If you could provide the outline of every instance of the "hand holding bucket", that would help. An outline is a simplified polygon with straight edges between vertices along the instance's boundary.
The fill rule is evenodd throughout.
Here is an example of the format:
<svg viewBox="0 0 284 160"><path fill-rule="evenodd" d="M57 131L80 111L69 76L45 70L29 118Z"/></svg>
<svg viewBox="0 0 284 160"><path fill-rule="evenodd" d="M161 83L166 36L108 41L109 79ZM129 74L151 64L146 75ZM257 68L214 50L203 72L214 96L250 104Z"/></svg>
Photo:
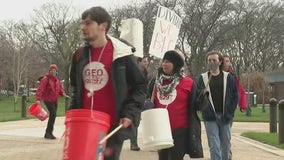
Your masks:
<svg viewBox="0 0 284 160"><path fill-rule="evenodd" d="M102 144L114 134L122 128L126 128L130 126L131 124L132 126L132 123L130 119L126 118L122 118L121 120L120 118L120 125L117 127L107 135L101 140L100 140L99 144Z"/></svg>
<svg viewBox="0 0 284 160"><path fill-rule="evenodd" d="M103 144L104 142L114 134L123 127L123 124L121 124L117 127L111 132L107 135L101 140L100 140L99 144Z"/></svg>
<svg viewBox="0 0 284 160"><path fill-rule="evenodd" d="M30 105L29 110L29 114L30 114L42 121L44 121L47 117L48 119L48 113L37 103L32 103L34 104Z"/></svg>

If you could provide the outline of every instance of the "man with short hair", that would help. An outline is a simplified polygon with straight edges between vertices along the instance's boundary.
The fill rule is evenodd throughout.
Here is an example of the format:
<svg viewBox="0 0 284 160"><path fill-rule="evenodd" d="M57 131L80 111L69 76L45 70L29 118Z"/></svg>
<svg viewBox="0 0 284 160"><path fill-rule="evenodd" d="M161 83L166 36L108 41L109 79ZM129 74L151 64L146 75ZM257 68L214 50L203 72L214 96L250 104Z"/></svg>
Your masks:
<svg viewBox="0 0 284 160"><path fill-rule="evenodd" d="M82 22L81 27L83 38L86 42L85 46L81 46L73 56L72 64L70 74L71 85L73 88L73 95L70 109L79 109L77 108L92 109L99 111L104 112L110 115L110 132L122 124L122 128L107 140L104 160L119 160L120 155L123 143L123 141L130 138L135 128L139 125L142 106L145 100L145 90L144 77L141 72L132 51L132 47L124 43L117 39L107 35L107 33L111 25L111 18L109 14L104 8L97 6L86 10L82 14Z"/></svg>
<svg viewBox="0 0 284 160"><path fill-rule="evenodd" d="M218 52L214 51L210 52L206 55L206 61L207 67L209 71L204 73L200 75L198 82L198 92L201 92L202 89L204 89L209 93L208 97L210 103L206 107L202 109L202 115L207 135L210 150L210 154L211 160L227 160L230 158L231 140L231 123L233 119L235 110L237 106L238 102L238 92L234 77L227 72L222 71L222 55Z"/></svg>

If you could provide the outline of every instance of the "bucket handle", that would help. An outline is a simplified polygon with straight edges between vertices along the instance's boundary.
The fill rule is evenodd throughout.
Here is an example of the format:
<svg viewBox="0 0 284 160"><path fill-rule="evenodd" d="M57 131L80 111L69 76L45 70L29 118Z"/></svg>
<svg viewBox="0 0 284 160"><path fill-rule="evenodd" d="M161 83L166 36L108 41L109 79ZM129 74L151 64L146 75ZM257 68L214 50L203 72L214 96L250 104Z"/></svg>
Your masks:
<svg viewBox="0 0 284 160"><path fill-rule="evenodd" d="M117 127L111 132L100 141L99 144L102 144L109 138L114 134L120 129L122 128L123 124L121 124Z"/></svg>

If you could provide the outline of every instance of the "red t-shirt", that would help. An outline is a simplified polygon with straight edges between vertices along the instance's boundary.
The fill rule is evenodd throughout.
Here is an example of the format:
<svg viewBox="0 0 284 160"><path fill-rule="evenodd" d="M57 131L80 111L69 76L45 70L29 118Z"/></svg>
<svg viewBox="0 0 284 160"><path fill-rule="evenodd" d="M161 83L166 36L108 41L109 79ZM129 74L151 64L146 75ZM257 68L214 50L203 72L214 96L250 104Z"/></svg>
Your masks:
<svg viewBox="0 0 284 160"><path fill-rule="evenodd" d="M157 89L155 89L155 102L156 108L166 108L168 109L169 117L171 128L172 131L178 128L187 128L189 124L188 123L188 108L189 106L188 101L189 95L191 91L193 83L193 79L186 77L185 77L181 79L179 83L176 87L168 96L164 97L158 95ZM167 81L163 81L163 85L169 84L171 82Z"/></svg>
<svg viewBox="0 0 284 160"><path fill-rule="evenodd" d="M84 67L83 74L83 81L84 79L83 88L83 93L82 97L83 101L83 108L88 109L92 108L95 110L105 112L111 116L111 125L115 124L116 120L116 110L115 103L114 92L111 79L111 66L113 58L113 44L109 40L105 47L96 48L92 48L91 52L91 63L89 63ZM92 101L91 97L93 97L93 102ZM93 90L93 96L91 94Z"/></svg>

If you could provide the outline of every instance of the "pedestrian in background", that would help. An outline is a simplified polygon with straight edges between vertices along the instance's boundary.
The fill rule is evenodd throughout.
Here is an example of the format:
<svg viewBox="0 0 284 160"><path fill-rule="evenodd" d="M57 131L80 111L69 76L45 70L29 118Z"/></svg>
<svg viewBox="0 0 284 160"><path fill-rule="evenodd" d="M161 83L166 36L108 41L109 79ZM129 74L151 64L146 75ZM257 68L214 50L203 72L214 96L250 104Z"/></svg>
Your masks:
<svg viewBox="0 0 284 160"><path fill-rule="evenodd" d="M144 76L145 80L145 86L147 86L148 82L148 70L147 72L148 61L147 57L142 57L144 58L138 57L137 60L139 66ZM139 148L137 139L138 135L138 125L134 131L134 133L130 140L130 150L134 151L138 151L140 150L140 146ZM146 92L147 94L147 91ZM147 96L146 97L147 99Z"/></svg>
<svg viewBox="0 0 284 160"><path fill-rule="evenodd" d="M198 82L198 96L203 88L208 92L209 102L207 106L202 109L202 115L206 131L209 146L210 150L210 154L211 160L228 160L230 156L231 144L231 123L233 119L235 110L237 106L238 100L238 92L234 76L226 72L222 71L222 57L220 53L215 51L211 51L206 56L206 64L209 71L204 73L200 75Z"/></svg>
<svg viewBox="0 0 284 160"><path fill-rule="evenodd" d="M233 73L231 58L227 55L223 55L223 70L232 74L235 78L236 83L239 95L239 99L238 104L239 107L241 112L247 111L248 107L246 96L245 90L241 84L238 78L234 72Z"/></svg>
<svg viewBox="0 0 284 160"><path fill-rule="evenodd" d="M190 137L188 128L192 127L191 124L193 125L191 116L197 116L196 112L191 114L191 111L197 111L193 109L196 95L194 81L190 78L185 76L182 71L182 67L184 66L184 61L181 55L177 52L173 50L165 52L162 62L161 66L158 70L157 76L155 80L154 86L150 86L149 91L149 95L154 94L154 103L156 108L166 108L168 111L171 129L174 142L174 146L166 149L162 149L158 151L159 160L183 160L184 155L187 153L193 153L188 150L190 146L196 145L199 147L195 151L199 153L198 157L194 158L203 158L203 154L201 142L201 130L195 134L197 140L199 138L200 141L192 141L188 138ZM198 125L200 130L200 120L196 117L195 121L199 121L199 123L194 123ZM199 143L199 145L191 143Z"/></svg>
<svg viewBox="0 0 284 160"><path fill-rule="evenodd" d="M247 102L246 95L245 91L240 82L238 78L235 73L233 73L232 65L231 60L231 58L227 55L223 55L223 70L232 74L235 78L236 83L239 95L239 100L238 105L240 109L241 112L247 111L248 110L248 106ZM230 149L230 153L229 160L233 159L232 158L232 153ZM232 126L233 122L232 124L231 122L231 128Z"/></svg>
<svg viewBox="0 0 284 160"><path fill-rule="evenodd" d="M57 138L53 135L54 125L57 113L58 103L58 98L60 95L67 96L64 91L62 87L59 79L57 75L58 73L58 69L57 65L53 64L51 64L48 72L40 81L40 83L36 93L36 102L38 105L42 101L43 101L47 108L49 112L49 117L46 130L44 136L44 138L49 139L55 139Z"/></svg>
<svg viewBox="0 0 284 160"><path fill-rule="evenodd" d="M111 26L111 17L107 11L101 7L97 6L86 10L82 14L82 20L81 29L83 34L83 38L86 42L85 45L80 47L73 56L70 74L71 85L73 89L72 101L70 109L77 109L81 108L86 109L92 109L109 114L111 118L110 123L110 132L122 124L122 128L108 139L106 145L106 150L104 160L119 160L124 140L129 139L140 121L141 110L146 96L145 90L144 77L132 52L132 47L117 39L107 35L108 30Z"/></svg>

